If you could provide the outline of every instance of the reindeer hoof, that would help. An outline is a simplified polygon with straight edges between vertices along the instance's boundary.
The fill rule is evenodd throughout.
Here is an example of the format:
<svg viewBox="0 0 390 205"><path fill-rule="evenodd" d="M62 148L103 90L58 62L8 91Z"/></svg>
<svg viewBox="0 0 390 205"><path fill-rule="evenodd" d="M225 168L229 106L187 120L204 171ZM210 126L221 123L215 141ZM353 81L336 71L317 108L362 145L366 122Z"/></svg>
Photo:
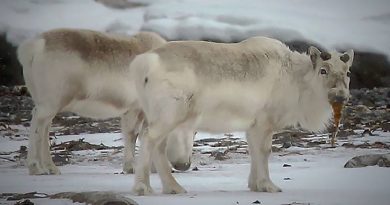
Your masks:
<svg viewBox="0 0 390 205"><path fill-rule="evenodd" d="M134 170L131 162L125 162L123 166L123 172L127 174L134 174Z"/></svg>
<svg viewBox="0 0 390 205"><path fill-rule="evenodd" d="M187 193L187 192L184 188L179 185L175 186L167 188L163 188L163 194L178 194Z"/></svg>
<svg viewBox="0 0 390 205"><path fill-rule="evenodd" d="M59 169L57 169L59 168L55 166L54 163L49 163L45 165L44 167L45 171L46 169L48 173L50 175L60 175L61 173Z"/></svg>
<svg viewBox="0 0 390 205"><path fill-rule="evenodd" d="M50 173L51 172L47 169L43 168L39 162L34 160L35 161L28 162L28 167L30 176L31 175L49 175Z"/></svg>
<svg viewBox="0 0 390 205"><path fill-rule="evenodd" d="M153 194L154 191L153 190L150 186L145 185L144 183L139 182L135 184L133 188L133 192L137 195L140 196Z"/></svg>
<svg viewBox="0 0 390 205"><path fill-rule="evenodd" d="M260 192L267 192L272 193L281 192L282 190L280 188L273 184L273 182L269 181L260 181L256 183L251 183L248 185L251 191Z"/></svg>

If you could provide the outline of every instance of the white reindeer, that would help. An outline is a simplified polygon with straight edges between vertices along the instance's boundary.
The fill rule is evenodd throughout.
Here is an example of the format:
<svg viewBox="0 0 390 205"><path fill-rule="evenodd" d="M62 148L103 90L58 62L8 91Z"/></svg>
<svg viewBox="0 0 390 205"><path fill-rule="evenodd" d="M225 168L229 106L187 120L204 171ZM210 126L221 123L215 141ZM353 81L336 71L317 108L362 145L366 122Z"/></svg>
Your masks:
<svg viewBox="0 0 390 205"><path fill-rule="evenodd" d="M24 42L18 49L18 57L23 67L25 81L35 104L32 114L32 118L27 162L30 175L53 174L60 174L59 170L54 164L50 154L48 133L53 119L58 112L69 111L84 116L97 119L101 119L121 116L121 126L125 141L124 172L133 173L135 145L138 134L138 128L143 125L144 116L136 100L135 86L130 75L128 66L135 56L165 44L165 40L155 33L143 32L132 37L108 34L88 30L66 29L58 29L46 32L33 39ZM172 139L168 148L168 152L173 152L171 159L172 164L176 169L185 170L189 168L192 151L192 132L188 138ZM178 130L177 134L188 134L184 131ZM174 132L169 139L178 137Z"/></svg>
<svg viewBox="0 0 390 205"><path fill-rule="evenodd" d="M270 192L278 192L282 190L270 180L268 165L273 133L288 126L299 126L311 131L321 131L331 118L331 109L330 102L343 102L349 99L349 71L354 55L352 50L342 54L335 51L330 53L320 51L314 47L309 48L309 55L293 52L280 41L263 37L254 37L239 43L229 44L197 41L177 42L170 42L159 48L136 57L129 67L134 73L139 100L149 123L148 130L142 138L139 163L136 164L134 190L137 195L149 194L153 191L150 185L149 178L150 161L152 156L163 185L163 193L181 193L186 192L175 180L166 164L162 163L167 160L163 154L164 148L163 142L167 134L179 126L185 129L218 133L238 131L246 131L251 159L251 166L248 184L251 191Z"/></svg>

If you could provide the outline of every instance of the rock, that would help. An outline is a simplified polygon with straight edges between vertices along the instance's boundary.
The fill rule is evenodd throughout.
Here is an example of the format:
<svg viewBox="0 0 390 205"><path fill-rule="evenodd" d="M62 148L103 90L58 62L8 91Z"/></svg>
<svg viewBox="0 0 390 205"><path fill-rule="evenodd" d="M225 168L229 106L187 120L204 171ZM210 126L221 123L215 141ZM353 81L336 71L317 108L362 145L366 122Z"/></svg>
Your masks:
<svg viewBox="0 0 390 205"><path fill-rule="evenodd" d="M389 161L390 157L390 153L386 154L371 154L358 156L354 157L347 162L344 166L344 168L353 168L362 167L379 165L382 167L390 167L390 163Z"/></svg>
<svg viewBox="0 0 390 205"><path fill-rule="evenodd" d="M292 143L290 142L283 142L282 147L280 148L285 148L286 149L292 146Z"/></svg>
<svg viewBox="0 0 390 205"><path fill-rule="evenodd" d="M262 203L258 200L257 200L253 202L251 203L253 204L260 204Z"/></svg>
<svg viewBox="0 0 390 205"><path fill-rule="evenodd" d="M371 89L375 87L390 87L390 64L386 56L378 53L362 52L355 50L354 62L351 68L351 81L350 88L369 88Z"/></svg>
<svg viewBox="0 0 390 205"><path fill-rule="evenodd" d="M63 166L67 164L70 164L70 160L71 154L69 151L64 151L60 153L53 153L52 156L53 161L56 166Z"/></svg>
<svg viewBox="0 0 390 205"><path fill-rule="evenodd" d="M384 156L378 160L378 166L381 167L390 167L390 160L389 155L386 155Z"/></svg>
<svg viewBox="0 0 390 205"><path fill-rule="evenodd" d="M285 42L285 43L291 50L296 51L301 53L305 53L307 52L309 47L312 46L314 46L321 50L325 50L321 46L313 42L308 42L296 40L297 41L293 41Z"/></svg>
<svg viewBox="0 0 390 205"><path fill-rule="evenodd" d="M354 130L350 129L346 129L344 130L339 130L339 132L337 134L337 139L345 139L349 136L352 136L357 134Z"/></svg>
<svg viewBox="0 0 390 205"><path fill-rule="evenodd" d="M103 144L98 145L89 143L90 142L85 142L83 138L80 139L76 141L77 140L75 140L64 142L60 144L52 146L52 149L57 150L75 151L86 150L101 150L117 148L118 147L112 147L106 146Z"/></svg>
<svg viewBox="0 0 390 205"><path fill-rule="evenodd" d="M27 193L21 193L23 194L17 193L10 193L2 194L2 196L8 196L7 199L7 201L13 201L25 199L43 198L47 198L48 196L47 194L34 192L29 192Z"/></svg>
<svg viewBox="0 0 390 205"><path fill-rule="evenodd" d="M357 111L355 112L364 113L371 113L371 111L367 106L363 105L357 105L355 109Z"/></svg>
<svg viewBox="0 0 390 205"><path fill-rule="evenodd" d="M34 205L34 203L27 199L25 200L16 202L15 205Z"/></svg>
<svg viewBox="0 0 390 205"><path fill-rule="evenodd" d="M287 164L283 164L283 167L291 167L293 165Z"/></svg>
<svg viewBox="0 0 390 205"><path fill-rule="evenodd" d="M272 146L271 150L273 151L271 152L279 152L283 149L275 146ZM249 150L246 150L246 154L249 154Z"/></svg>
<svg viewBox="0 0 390 205"><path fill-rule="evenodd" d="M213 152L212 152L210 156L214 157L215 161L216 160L222 161L231 158L227 156L228 151L227 153L227 151L223 152L218 150Z"/></svg>
<svg viewBox="0 0 390 205"><path fill-rule="evenodd" d="M381 124L381 127L384 132L389 132L390 130L390 122L385 123Z"/></svg>
<svg viewBox="0 0 390 205"><path fill-rule="evenodd" d="M94 205L137 205L139 204L135 201L129 198L123 196L117 193L111 192L103 192L96 191L94 192L64 192L56 194L50 196L50 198L55 199L70 199L74 202L84 203Z"/></svg>
<svg viewBox="0 0 390 205"><path fill-rule="evenodd" d="M101 3L106 6L110 8L117 9L128 9L140 7L144 7L148 5L147 3L139 2L134 2L126 0L94 0L97 2Z"/></svg>
<svg viewBox="0 0 390 205"><path fill-rule="evenodd" d="M326 144L326 141L311 141L307 143L306 146L307 147L320 147L320 145Z"/></svg>

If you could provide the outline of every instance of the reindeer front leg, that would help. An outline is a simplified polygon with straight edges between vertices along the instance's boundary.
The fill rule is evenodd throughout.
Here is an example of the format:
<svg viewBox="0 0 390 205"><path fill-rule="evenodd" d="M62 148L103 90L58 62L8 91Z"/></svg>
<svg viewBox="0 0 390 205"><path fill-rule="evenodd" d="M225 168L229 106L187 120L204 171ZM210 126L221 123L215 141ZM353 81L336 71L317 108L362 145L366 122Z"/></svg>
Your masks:
<svg viewBox="0 0 390 205"><path fill-rule="evenodd" d="M271 152L272 142L272 130L267 127L263 125L256 124L247 131L247 137L249 149L251 160L251 168L248 182L248 186L251 191L262 192L281 192L281 189L275 185L271 180L269 174L268 160Z"/></svg>

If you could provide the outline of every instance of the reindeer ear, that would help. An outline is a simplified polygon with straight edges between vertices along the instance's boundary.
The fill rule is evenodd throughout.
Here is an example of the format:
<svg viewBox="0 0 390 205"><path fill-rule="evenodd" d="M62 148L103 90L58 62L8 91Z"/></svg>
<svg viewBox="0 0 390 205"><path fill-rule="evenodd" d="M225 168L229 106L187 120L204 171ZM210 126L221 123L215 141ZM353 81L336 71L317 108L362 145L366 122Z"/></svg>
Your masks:
<svg viewBox="0 0 390 205"><path fill-rule="evenodd" d="M321 53L320 56L323 61L326 61L330 59L331 58L331 54L329 53L324 51L324 52Z"/></svg>
<svg viewBox="0 0 390 205"><path fill-rule="evenodd" d="M312 62L312 63L315 69L319 56L320 58L321 52L316 47L312 46L311 45L308 49L308 53Z"/></svg>
<svg viewBox="0 0 390 205"><path fill-rule="evenodd" d="M342 55L340 56L340 60L344 62L344 63L348 63L346 64L350 67L352 64L354 56L354 51L351 49L349 50Z"/></svg>

